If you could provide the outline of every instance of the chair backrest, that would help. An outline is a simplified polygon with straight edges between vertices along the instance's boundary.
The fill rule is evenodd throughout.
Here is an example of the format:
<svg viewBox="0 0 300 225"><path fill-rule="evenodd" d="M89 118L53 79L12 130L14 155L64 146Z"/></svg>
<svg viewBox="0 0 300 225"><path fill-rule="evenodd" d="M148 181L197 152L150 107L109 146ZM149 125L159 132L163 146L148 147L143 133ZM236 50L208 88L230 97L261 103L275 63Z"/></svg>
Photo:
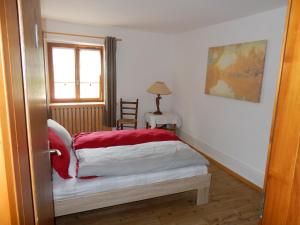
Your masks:
<svg viewBox="0 0 300 225"><path fill-rule="evenodd" d="M137 101L124 101L121 97L120 102L120 116L123 120L123 118L136 119L137 121L138 111L138 99L135 100Z"/></svg>

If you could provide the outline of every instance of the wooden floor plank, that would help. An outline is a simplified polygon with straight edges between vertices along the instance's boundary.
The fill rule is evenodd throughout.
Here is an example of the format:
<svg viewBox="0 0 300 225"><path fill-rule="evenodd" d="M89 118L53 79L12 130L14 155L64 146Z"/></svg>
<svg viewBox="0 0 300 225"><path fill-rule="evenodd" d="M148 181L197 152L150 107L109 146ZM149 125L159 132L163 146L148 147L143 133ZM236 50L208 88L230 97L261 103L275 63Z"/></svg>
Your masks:
<svg viewBox="0 0 300 225"><path fill-rule="evenodd" d="M209 170L212 174L212 178L210 194L210 200L208 204L200 206L196 206L195 202L196 198L196 192L194 191L167 196L117 206L80 213L59 217L55 220L57 225L257 225L259 221L259 216L260 194L220 169L215 166L211 166Z"/></svg>

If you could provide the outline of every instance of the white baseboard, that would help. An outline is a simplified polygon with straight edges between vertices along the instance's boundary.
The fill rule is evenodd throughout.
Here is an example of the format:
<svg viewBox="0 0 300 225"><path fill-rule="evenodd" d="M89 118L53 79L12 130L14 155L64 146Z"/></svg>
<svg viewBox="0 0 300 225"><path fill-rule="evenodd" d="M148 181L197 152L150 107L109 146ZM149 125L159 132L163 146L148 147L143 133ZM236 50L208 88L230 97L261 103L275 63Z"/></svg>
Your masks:
<svg viewBox="0 0 300 225"><path fill-rule="evenodd" d="M253 183L262 188L263 188L264 180L264 172L256 169L241 161L214 148L202 141L193 137L185 132L181 130L178 133L179 137L184 141L194 147L202 151L210 157L226 167L234 172L238 174L247 180Z"/></svg>

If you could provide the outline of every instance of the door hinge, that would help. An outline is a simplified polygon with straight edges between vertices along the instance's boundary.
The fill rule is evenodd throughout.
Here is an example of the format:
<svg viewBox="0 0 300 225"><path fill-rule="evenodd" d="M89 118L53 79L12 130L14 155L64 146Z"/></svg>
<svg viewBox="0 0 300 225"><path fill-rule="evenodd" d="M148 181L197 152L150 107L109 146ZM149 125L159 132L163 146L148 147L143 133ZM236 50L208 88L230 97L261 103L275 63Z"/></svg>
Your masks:
<svg viewBox="0 0 300 225"><path fill-rule="evenodd" d="M34 39L35 47L38 48L39 48L39 28L38 24L34 24Z"/></svg>
<svg viewBox="0 0 300 225"><path fill-rule="evenodd" d="M259 215L260 219L262 219L264 211L265 196L265 192L263 192L260 194L261 198L260 204Z"/></svg>

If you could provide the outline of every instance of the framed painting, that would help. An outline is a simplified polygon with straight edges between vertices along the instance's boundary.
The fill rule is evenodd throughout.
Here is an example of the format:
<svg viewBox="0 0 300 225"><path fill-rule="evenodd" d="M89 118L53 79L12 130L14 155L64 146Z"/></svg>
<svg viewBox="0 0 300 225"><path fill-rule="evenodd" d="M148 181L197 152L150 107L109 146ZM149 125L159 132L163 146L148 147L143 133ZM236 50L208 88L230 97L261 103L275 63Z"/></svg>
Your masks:
<svg viewBox="0 0 300 225"><path fill-rule="evenodd" d="M256 102L260 102L261 89L264 71L265 59L267 44L267 40L262 40L260 41L250 42L209 48L208 57L207 73L206 78L205 93L211 95L219 96L241 100Z"/></svg>

